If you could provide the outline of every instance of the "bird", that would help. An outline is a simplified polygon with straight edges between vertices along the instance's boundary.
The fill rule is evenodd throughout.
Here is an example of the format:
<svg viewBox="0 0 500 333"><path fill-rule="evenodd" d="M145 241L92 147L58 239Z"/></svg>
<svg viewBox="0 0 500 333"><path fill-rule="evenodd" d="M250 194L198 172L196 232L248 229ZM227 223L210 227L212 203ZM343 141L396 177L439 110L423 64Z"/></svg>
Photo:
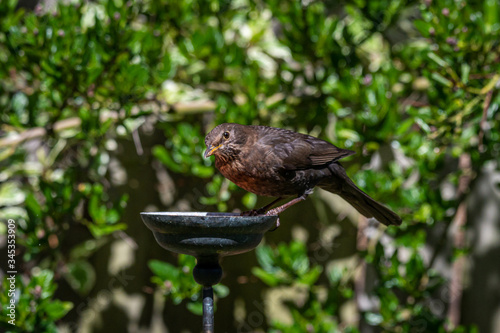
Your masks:
<svg viewBox="0 0 500 333"><path fill-rule="evenodd" d="M306 199L312 193L314 188L318 187L338 195L344 199L366 218L374 218L384 225L401 225L402 219L398 215L362 191L348 176L339 160L356 153L350 150L339 148L332 144L319 138L285 129L264 126L224 123L215 127L206 135L205 142L207 148L203 157L215 156L215 166L223 176L243 189L260 196L277 197L274 201L262 208L243 213L242 215L278 215L291 206ZM272 208L277 202L287 197L296 197L279 207Z"/></svg>

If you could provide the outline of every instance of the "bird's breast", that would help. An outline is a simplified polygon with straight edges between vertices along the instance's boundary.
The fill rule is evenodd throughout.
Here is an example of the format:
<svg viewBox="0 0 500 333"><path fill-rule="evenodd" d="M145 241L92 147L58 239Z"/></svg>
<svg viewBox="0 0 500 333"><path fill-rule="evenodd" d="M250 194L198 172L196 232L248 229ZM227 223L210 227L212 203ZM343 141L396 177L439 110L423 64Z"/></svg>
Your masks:
<svg viewBox="0 0 500 333"><path fill-rule="evenodd" d="M240 187L248 191L258 195L276 197L300 195L316 185L317 181L311 182L310 178L303 174L303 171L292 172L285 174L269 165L264 161L251 161L251 163L244 163L240 159L235 159L231 161L225 161L216 159L216 166L222 174L225 177Z"/></svg>

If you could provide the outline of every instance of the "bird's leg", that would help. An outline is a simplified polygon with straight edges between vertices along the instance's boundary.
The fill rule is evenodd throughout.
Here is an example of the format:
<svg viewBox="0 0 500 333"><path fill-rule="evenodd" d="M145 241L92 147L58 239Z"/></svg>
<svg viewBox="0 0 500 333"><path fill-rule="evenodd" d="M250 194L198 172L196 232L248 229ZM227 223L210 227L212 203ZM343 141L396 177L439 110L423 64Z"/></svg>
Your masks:
<svg viewBox="0 0 500 333"><path fill-rule="evenodd" d="M308 191L300 196L278 207L274 208L270 210L266 213L267 216L276 215L278 215L284 211L288 208L297 203L306 199L309 194L313 192L312 191ZM280 225L280 221L279 216L276 223L276 228L275 228L270 231L273 231L277 229Z"/></svg>
<svg viewBox="0 0 500 333"><path fill-rule="evenodd" d="M275 204L281 200L282 200L282 197L279 197L273 201L269 204L256 210L252 210L241 213L242 216L253 216L265 214L269 208L271 208Z"/></svg>
<svg viewBox="0 0 500 333"><path fill-rule="evenodd" d="M301 201L305 200L308 194L304 194L280 206L267 211L266 215L278 215L280 214L288 208L297 203Z"/></svg>
<svg viewBox="0 0 500 333"><path fill-rule="evenodd" d="M257 210L258 214L265 214L268 210L269 209L275 205L275 204L283 199L282 197L278 197L278 198L272 201L272 202L265 206Z"/></svg>

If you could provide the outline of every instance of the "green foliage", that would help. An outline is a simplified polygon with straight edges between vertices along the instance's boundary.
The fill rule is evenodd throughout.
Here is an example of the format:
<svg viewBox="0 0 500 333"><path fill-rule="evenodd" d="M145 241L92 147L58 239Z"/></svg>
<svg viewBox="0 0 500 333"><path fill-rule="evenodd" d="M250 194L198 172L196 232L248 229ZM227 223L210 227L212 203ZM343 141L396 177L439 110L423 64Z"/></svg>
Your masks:
<svg viewBox="0 0 500 333"><path fill-rule="evenodd" d="M0 304L2 304L0 315L0 325L11 332L31 332L35 331L52 332L57 332L55 321L63 317L73 306L71 302L64 302L53 298L57 285L53 283L54 277L53 272L46 270L39 270L32 275L31 280L27 282L18 276L15 280L15 291L16 295L15 312L15 327L7 323L13 318L9 317L10 311L7 307L11 305L9 296L11 281L7 280L9 276L4 277L0 289Z"/></svg>
<svg viewBox="0 0 500 333"><path fill-rule="evenodd" d="M33 12L16 9L16 1L1 1L0 6L2 17L0 24L0 103L3 138L15 141L0 145L2 204L0 210L2 217L17 220L17 246L22 248L17 260L55 273L59 277L64 276L73 288L84 296L95 286L95 269L85 261L98 246L86 247L86 255L75 255L72 250L83 244L74 244L70 232L82 234L84 241L108 236L127 227L120 221L129 194L111 195L109 176L110 154L117 138L129 135L143 120L143 110L131 110L142 101L149 101L155 86L172 76L170 55L163 47L163 43L154 37L157 25L133 25L143 13L137 4L129 5L111 1L83 4L58 3L54 8L39 7ZM18 306L26 312L26 322L41 331L54 330L54 322L67 312L68 304L53 300L47 319L44 306L37 307L30 311L24 302ZM19 133L32 133L36 139L41 130L45 137L31 145L22 145L24 139ZM23 278L35 283L31 272L23 272ZM51 278L46 287L51 290L56 287ZM52 321L51 326L36 318ZM64 312L60 308L59 303L64 304Z"/></svg>
<svg viewBox="0 0 500 333"><path fill-rule="evenodd" d="M182 301L187 300L186 305L187 309L196 314L202 315L202 303L201 292L202 288L199 284L195 283L192 272L196 262L195 257L180 254L178 258L177 266L164 262L156 260L149 261L149 267L155 275L151 279L174 304L180 304ZM213 287L216 298L225 298L229 293L229 289L221 283Z"/></svg>
<svg viewBox="0 0 500 333"><path fill-rule="evenodd" d="M322 267L318 265L311 267L307 256L305 244L297 241L293 241L289 245L284 243L279 244L276 250L274 250L268 246L261 246L256 249L258 261L261 267L255 267L252 272L269 286L288 285L296 283L300 283L309 286L313 285L317 280L322 271Z"/></svg>
<svg viewBox="0 0 500 333"><path fill-rule="evenodd" d="M205 132L218 123L233 122L279 126L314 135L359 153L346 161L347 171L361 188L402 215L403 227L385 229L385 242L377 238L357 257L366 261L377 277L367 295L379 305L358 313L367 324L392 332L409 332L415 329L442 332L446 324L445 314L431 311L432 301L447 307L449 300L435 295L449 284L421 255L422 246L430 246L429 231L442 227L445 235L460 205L469 194L458 190L460 179L465 176L473 181L488 164L498 169L500 153L499 73L500 7L496 1L467 2L463 0L334 2L330 1L102 1L84 3L57 3L54 8L18 9L16 1L0 1L0 216L17 220L18 259L37 270L22 271L18 318L26 330L51 331L70 306L63 300L52 299L56 279L62 277L83 297L93 288L97 272L86 260L126 226L121 220L130 194L121 192L113 179L112 158L119 140L135 140L138 130L155 126L165 137L144 150L175 176L191 177L206 188L191 201L192 206L221 211L256 207L256 196L242 191L214 171L213 162L202 158ZM268 288L299 286L306 289L306 302L286 304L296 326L270 320L270 330L285 332L357 331L354 326L343 324L339 308L353 298L354 270L309 260L309 244L294 242L258 248L259 266L252 271ZM177 266L152 260L153 281L176 305L186 299L186 307L199 314L199 288L191 278L193 259L181 255ZM470 155L471 165L467 171L459 166L459 158ZM46 299L31 293L43 282ZM456 256L467 253L466 247L454 250ZM458 326L456 333L475 329ZM224 287L219 287L219 297L228 293ZM71 232L82 236L75 244ZM28 298L38 304L32 312Z"/></svg>
<svg viewBox="0 0 500 333"><path fill-rule="evenodd" d="M213 175L214 171L207 161L203 159L202 154L204 150L204 140L199 140L203 135L199 128L186 123L181 123L176 126L168 125L163 126L169 134L169 138L165 145L158 145L154 147L152 151L155 157L168 167L172 172L191 174L197 177L206 178Z"/></svg>
<svg viewBox="0 0 500 333"><path fill-rule="evenodd" d="M344 278L344 274L348 274L347 270L334 267L327 272L328 282L326 286L318 286L318 279L323 269L320 265L312 265L304 243L297 241L293 241L289 244L280 243L275 250L266 245L258 247L256 251L260 267L253 267L253 274L266 284L272 287L279 286L294 286L306 292L305 300L299 302L286 302L287 306L293 319L293 325L289 325L276 321L272 322L272 332L303 332L307 331L322 332L339 332L344 331L339 326L339 317L340 303L353 297L353 291L348 278ZM348 332L358 332L354 327L347 327Z"/></svg>

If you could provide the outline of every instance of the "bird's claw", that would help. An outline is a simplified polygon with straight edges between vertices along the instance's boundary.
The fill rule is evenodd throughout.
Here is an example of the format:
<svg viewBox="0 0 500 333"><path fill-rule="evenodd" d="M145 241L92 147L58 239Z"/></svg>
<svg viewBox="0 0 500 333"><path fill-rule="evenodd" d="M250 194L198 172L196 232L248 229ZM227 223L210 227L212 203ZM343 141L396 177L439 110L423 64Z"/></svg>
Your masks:
<svg viewBox="0 0 500 333"><path fill-rule="evenodd" d="M280 211L279 212L278 208L273 208L275 209L272 209L266 212L265 214L268 216L279 215Z"/></svg>
<svg viewBox="0 0 500 333"><path fill-rule="evenodd" d="M240 216L257 216L261 215L270 216L276 215L279 213L274 209L272 209L266 212L265 210L261 208L261 209L246 211L241 213ZM280 220L279 216L278 216L275 227L274 228L269 230L271 232L276 230L280 225Z"/></svg>
<svg viewBox="0 0 500 333"><path fill-rule="evenodd" d="M276 226L272 229L268 230L271 231L271 232L276 230L280 225L280 223L279 212L277 208L275 208L266 212L265 215L268 216L278 215L277 221L276 222Z"/></svg>
<svg viewBox="0 0 500 333"><path fill-rule="evenodd" d="M271 232L275 231L276 230L277 230L280 225L280 220L279 216L278 216L275 227L269 230Z"/></svg>

